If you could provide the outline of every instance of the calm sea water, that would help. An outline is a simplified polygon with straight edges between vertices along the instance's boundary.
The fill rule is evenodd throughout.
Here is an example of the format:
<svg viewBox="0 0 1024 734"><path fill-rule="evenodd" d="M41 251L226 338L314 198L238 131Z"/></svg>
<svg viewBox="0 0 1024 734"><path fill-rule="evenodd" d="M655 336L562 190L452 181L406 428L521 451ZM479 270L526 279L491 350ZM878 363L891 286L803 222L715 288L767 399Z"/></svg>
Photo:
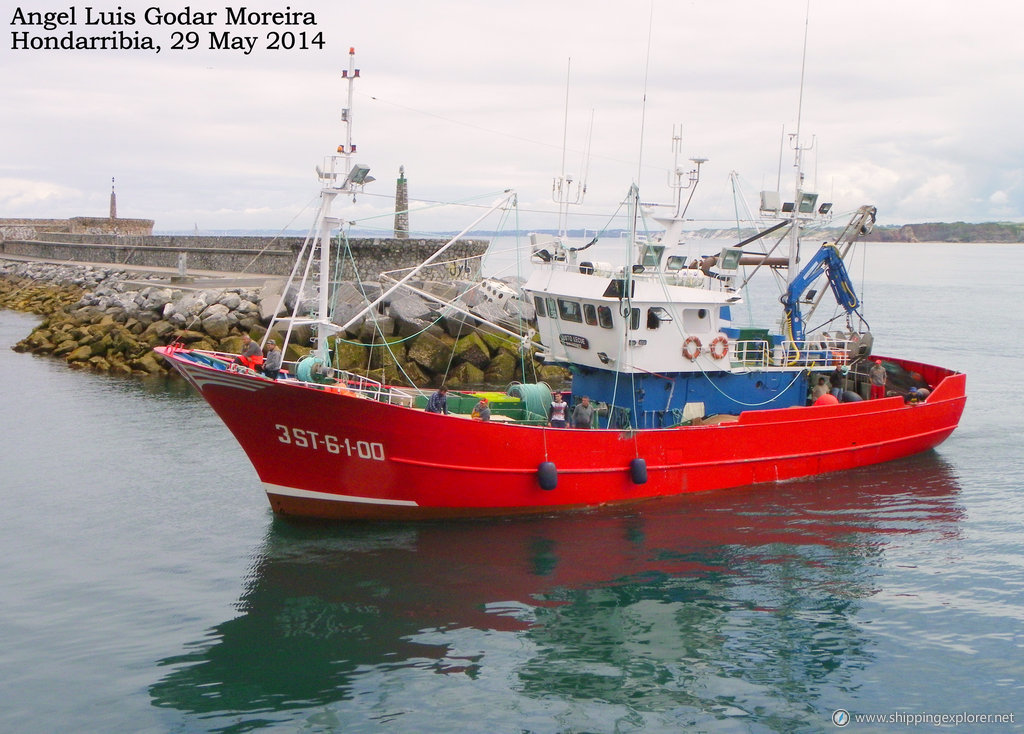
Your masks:
<svg viewBox="0 0 1024 734"><path fill-rule="evenodd" d="M332 732L799 732L831 731L837 708L855 715L1016 714L1014 724L964 724L957 731L1024 731L1024 528L1021 524L1024 330L1015 306L1024 300L1024 248L1017 246L873 246L873 262L856 275L876 334L876 348L968 371L969 404L959 430L938 451L851 473L557 517L478 522L374 525L301 523L274 518L245 456L203 401L180 382L120 380L70 370L57 361L14 353L8 347L32 330L36 317L0 311L0 462L5 511L0 518L0 730L12 732L241 732L257 730ZM936 726L853 722L847 731L891 731Z"/></svg>

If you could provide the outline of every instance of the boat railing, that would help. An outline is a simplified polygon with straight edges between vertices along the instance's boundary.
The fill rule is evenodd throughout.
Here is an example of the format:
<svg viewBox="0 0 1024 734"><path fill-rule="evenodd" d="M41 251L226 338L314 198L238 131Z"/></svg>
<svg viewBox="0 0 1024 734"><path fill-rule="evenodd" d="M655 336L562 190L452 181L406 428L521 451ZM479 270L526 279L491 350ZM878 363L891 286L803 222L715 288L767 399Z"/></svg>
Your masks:
<svg viewBox="0 0 1024 734"><path fill-rule="evenodd" d="M298 361L289 360L282 363L282 372L279 379L283 381L294 381L325 390L354 394L381 402L412 407L415 403L416 395L400 387L384 385L380 382L356 373L332 368L323 381L310 381L299 378ZM178 351L187 352L191 360L212 368L229 371L236 371L256 375L261 373L250 369L239 363L237 354L210 350L192 350L181 344L172 344L167 349L172 353Z"/></svg>
<svg viewBox="0 0 1024 734"><path fill-rule="evenodd" d="M630 269L629 277L635 280L650 280L676 286L682 286L718 292L734 292L734 278L728 275L724 276L709 274L698 268L668 268L648 267L641 265L632 265ZM603 261L581 259L577 261L571 261L564 259L557 259L549 262L542 262L550 269L559 271L574 272L608 278L621 278L627 275L626 266L617 266Z"/></svg>
<svg viewBox="0 0 1024 734"><path fill-rule="evenodd" d="M769 337L764 339L747 339L730 341L730 358L733 368L789 368L796 367L809 369L839 366L849 364L855 359L859 345L856 340L841 338L814 338L800 341L784 340Z"/></svg>
<svg viewBox="0 0 1024 734"><path fill-rule="evenodd" d="M345 370L335 369L331 371L334 383L324 386L324 389L346 392L380 402L411 407L415 404L415 395L400 387L387 385L362 375Z"/></svg>

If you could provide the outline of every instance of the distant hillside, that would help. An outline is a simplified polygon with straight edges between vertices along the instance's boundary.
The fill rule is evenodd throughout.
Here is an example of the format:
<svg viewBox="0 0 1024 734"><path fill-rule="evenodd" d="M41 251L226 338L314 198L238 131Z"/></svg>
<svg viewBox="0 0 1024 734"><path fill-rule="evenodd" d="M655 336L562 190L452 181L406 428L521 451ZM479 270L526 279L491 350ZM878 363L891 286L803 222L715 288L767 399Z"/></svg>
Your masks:
<svg viewBox="0 0 1024 734"><path fill-rule="evenodd" d="M864 238L865 241L888 242L929 242L986 243L1015 243L1024 242L1024 223L973 223L955 222L953 223L927 223L896 226L876 226L873 232Z"/></svg>
<svg viewBox="0 0 1024 734"><path fill-rule="evenodd" d="M872 233L860 241L905 243L923 242L978 243L1024 243L1024 223L1001 222L983 223L953 222L955 223L928 223L884 226L876 225ZM737 239L751 236L756 232L751 228L734 229L704 229L688 232L688 235L700 238L727 239ZM835 238L841 234L843 227L832 227L818 232L824 237Z"/></svg>

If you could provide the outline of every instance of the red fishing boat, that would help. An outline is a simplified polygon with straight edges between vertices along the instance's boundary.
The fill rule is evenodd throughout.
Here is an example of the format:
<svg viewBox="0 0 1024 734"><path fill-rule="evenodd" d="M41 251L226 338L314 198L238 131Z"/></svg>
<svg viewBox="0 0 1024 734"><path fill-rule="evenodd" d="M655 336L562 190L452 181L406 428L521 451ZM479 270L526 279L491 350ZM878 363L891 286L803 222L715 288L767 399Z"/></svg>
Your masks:
<svg viewBox="0 0 1024 734"><path fill-rule="evenodd" d="M368 167L352 162L351 109L343 117L349 128L348 144L321 169L321 209L292 274L301 293L310 274L318 271L317 316L306 319L294 312L280 326L312 325L317 335L313 352L292 364L275 380L235 365L234 356L172 346L157 349L203 396L239 441L255 468L275 513L323 518L414 519L542 513L778 481L880 463L931 449L955 431L965 404L966 375L898 356L879 356L844 263L855 241L874 226L875 208L860 206L836 241L823 245L800 267L801 233L813 223L830 220L832 204L803 189L800 175L790 202L775 192L761 192L761 214L780 221L711 256L692 257L681 237L686 210L680 193L698 182L700 167L677 178L674 204L662 207L641 206L635 185L626 199L629 255L621 265L584 258L590 244L575 247L564 235L531 241L532 272L521 290L536 313L535 329L544 348L543 359L571 370L570 412L577 415L572 428L553 427L548 417L552 391L543 383L512 385L492 406L492 420L480 421L469 415L479 396L452 394L448 414L423 410L427 391L379 384L337 368L332 362L331 339L351 324L331 321L330 241L343 222L330 213L337 196L353 194L369 182ZM784 274L780 332L737 325L732 311L744 301L744 285L758 269ZM457 236L366 305L363 317L445 255ZM834 316L812 329L806 326L828 292L834 297ZM829 378L828 405L817 399L819 377ZM516 332L494 325L530 346L534 331ZM509 192L491 210L514 207L515 195ZM652 230L647 218L664 228L659 235L638 235ZM870 399L874 382L885 397ZM794 145L799 172L801 148Z"/></svg>

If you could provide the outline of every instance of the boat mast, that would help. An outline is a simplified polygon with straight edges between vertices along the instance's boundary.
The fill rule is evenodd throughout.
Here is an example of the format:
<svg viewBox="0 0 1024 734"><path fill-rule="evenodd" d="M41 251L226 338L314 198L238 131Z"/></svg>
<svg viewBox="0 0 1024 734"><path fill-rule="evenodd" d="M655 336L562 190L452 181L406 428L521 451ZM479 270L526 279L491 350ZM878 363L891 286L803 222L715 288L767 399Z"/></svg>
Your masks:
<svg viewBox="0 0 1024 734"><path fill-rule="evenodd" d="M347 102L342 111L341 119L345 127L345 143L339 146L338 151L343 154L343 185L339 188L333 188L329 185L323 192L323 214L321 220L320 243L320 280L318 314L321 322L327 321L329 317L330 269L330 233L336 224L341 225L329 215L335 196L350 185L350 173L352 169L352 156L355 151L355 147L352 142L352 127L354 83L360 72L354 65L355 47L349 47L349 68L342 71L342 76L347 82ZM323 324L318 323L318 347L326 353L326 341L327 333L323 331ZM332 178L330 183L336 186L337 178Z"/></svg>
<svg viewBox="0 0 1024 734"><path fill-rule="evenodd" d="M311 321L316 331L317 352L326 359L327 353L327 337L340 329L330 322L331 251L330 244L331 232L344 224L343 220L330 215L334 201L339 194L350 193L354 196L366 184L374 180L369 174L369 166L353 163L353 157L357 149L352 140L354 82L361 74L354 64L355 47L349 47L349 68L342 71L342 78L347 81L347 102L341 113L341 120L345 127L345 142L337 147L337 154L326 157L323 168L317 167L318 176L322 184L320 206L317 213L315 241L309 255L311 259L315 257L315 249L319 248L319 273L316 317ZM303 323L293 318L292 323Z"/></svg>
<svg viewBox="0 0 1024 734"><path fill-rule="evenodd" d="M800 137L802 117L802 103L804 87L809 26L809 16L810 0L808 0L807 9L805 15L805 34L802 55L797 117L796 132L791 137L795 153L795 188L793 210L790 214L792 223L790 234L789 260L787 273L789 282L793 280L799 272L798 266L800 237L802 229L804 203L803 190L804 177L802 167L802 155L804 150L810 150L813 144L805 149L801 145ZM809 213L813 216L813 211Z"/></svg>

